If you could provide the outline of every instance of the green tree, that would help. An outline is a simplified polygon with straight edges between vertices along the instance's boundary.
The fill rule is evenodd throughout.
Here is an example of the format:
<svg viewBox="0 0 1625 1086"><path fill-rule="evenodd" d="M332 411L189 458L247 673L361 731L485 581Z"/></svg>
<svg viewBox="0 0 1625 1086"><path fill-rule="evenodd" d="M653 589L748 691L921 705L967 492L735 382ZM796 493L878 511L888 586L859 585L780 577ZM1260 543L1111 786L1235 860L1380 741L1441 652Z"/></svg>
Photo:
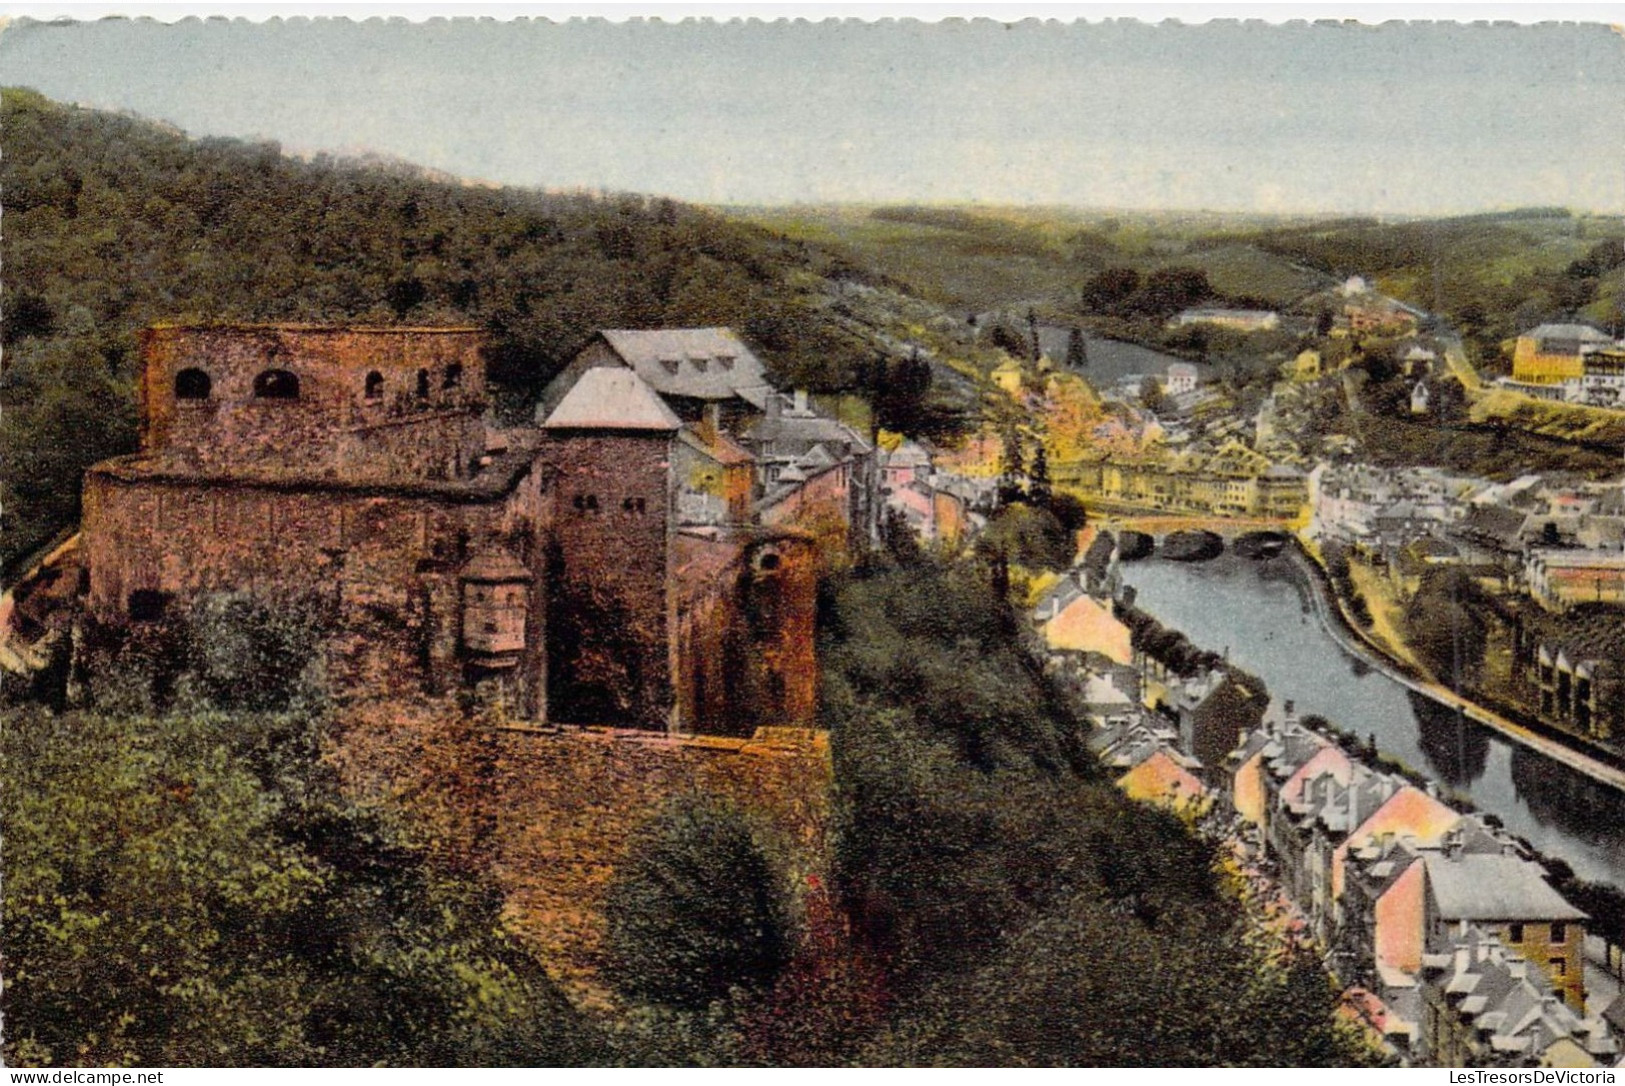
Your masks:
<svg viewBox="0 0 1625 1086"><path fill-rule="evenodd" d="M1148 315L1159 318L1165 318L1181 310L1195 305L1211 297L1213 293L1205 272L1198 268L1173 266L1152 271L1134 298L1135 306Z"/></svg>
<svg viewBox="0 0 1625 1086"><path fill-rule="evenodd" d="M1159 414L1168 410L1169 402L1161 382L1156 376L1146 376L1141 383L1139 393L1140 406L1152 414Z"/></svg>
<svg viewBox="0 0 1625 1086"><path fill-rule="evenodd" d="M1048 509L1054 498L1054 492L1047 461L1047 454L1041 442L1035 449L1029 475L1028 495L1032 503Z"/></svg>
<svg viewBox="0 0 1625 1086"><path fill-rule="evenodd" d="M626 995L645 1002L696 1011L738 989L761 990L771 986L788 961L793 942L790 903L783 876L758 841L747 818L735 808L708 797L696 796L678 800L636 832L606 897L607 926L604 947L606 976Z"/></svg>
<svg viewBox="0 0 1625 1086"><path fill-rule="evenodd" d="M1026 464L1021 438L1014 427L1007 429L1004 436L999 467L998 498L1001 505L1023 500L1026 494L1028 480Z"/></svg>
<svg viewBox="0 0 1625 1086"><path fill-rule="evenodd" d="M597 1057L586 1029L536 962L500 933L499 898L486 887L437 872L384 812L350 806L319 759L321 721L308 715L226 715L204 711L147 718L84 711L60 716L26 708L9 714L0 733L7 787L0 796L6 833L3 928L7 957L5 1057L8 1063L93 1065L490 1064L587 1061Z"/></svg>
<svg viewBox="0 0 1625 1086"><path fill-rule="evenodd" d="M1081 329L1075 327L1069 332L1065 361L1067 367L1075 371L1087 369L1088 361L1085 338Z"/></svg>
<svg viewBox="0 0 1625 1086"><path fill-rule="evenodd" d="M1075 558L1075 544L1072 536L1050 511L1027 501L1017 501L1007 505L990 521L977 544L985 552L996 553L1015 563L1035 568L1066 569Z"/></svg>
<svg viewBox="0 0 1625 1086"><path fill-rule="evenodd" d="M1420 662L1439 680L1457 689L1473 684L1481 672L1488 639L1487 604L1483 592L1468 574L1458 569L1431 570L1424 575L1416 593L1406 604L1403 621L1407 640Z"/></svg>
<svg viewBox="0 0 1625 1086"><path fill-rule="evenodd" d="M1105 269L1092 277L1083 287L1080 300L1083 311L1091 313L1116 313L1141 289L1141 277L1139 272L1132 268L1119 266Z"/></svg>

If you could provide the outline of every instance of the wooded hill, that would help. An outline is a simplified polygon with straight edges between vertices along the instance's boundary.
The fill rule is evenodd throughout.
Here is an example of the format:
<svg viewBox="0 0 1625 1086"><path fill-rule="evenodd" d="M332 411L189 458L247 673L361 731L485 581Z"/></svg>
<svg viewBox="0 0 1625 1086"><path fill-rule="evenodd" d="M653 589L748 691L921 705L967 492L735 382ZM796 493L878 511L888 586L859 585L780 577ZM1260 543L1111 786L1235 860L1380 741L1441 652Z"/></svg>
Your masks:
<svg viewBox="0 0 1625 1086"><path fill-rule="evenodd" d="M872 373L873 346L825 311L827 277L863 281L863 273L818 249L669 200L615 194L555 193L464 184L408 166L288 157L274 144L189 138L173 129L135 118L57 104L29 90L6 89L2 98L6 151L0 171L6 206L3 406L4 516L0 560L9 566L76 521L81 471L99 459L135 449L136 331L153 321L345 321L480 324L493 334L492 375L513 407L548 379L599 327L731 324L762 349L776 381L827 390L848 388L859 361Z"/></svg>

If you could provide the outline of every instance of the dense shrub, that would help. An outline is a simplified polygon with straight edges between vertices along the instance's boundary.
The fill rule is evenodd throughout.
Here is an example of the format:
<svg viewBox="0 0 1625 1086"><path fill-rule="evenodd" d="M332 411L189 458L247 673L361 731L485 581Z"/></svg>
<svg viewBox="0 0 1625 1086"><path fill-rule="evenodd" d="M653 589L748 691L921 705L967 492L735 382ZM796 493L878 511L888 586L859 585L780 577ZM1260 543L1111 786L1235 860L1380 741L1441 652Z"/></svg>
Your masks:
<svg viewBox="0 0 1625 1086"><path fill-rule="evenodd" d="M606 975L620 991L636 1000L697 1011L739 988L760 993L772 985L787 962L793 942L788 891L783 876L754 835L747 819L736 809L704 796L680 799L636 832L624 860L618 866L605 903L608 924L604 947Z"/></svg>

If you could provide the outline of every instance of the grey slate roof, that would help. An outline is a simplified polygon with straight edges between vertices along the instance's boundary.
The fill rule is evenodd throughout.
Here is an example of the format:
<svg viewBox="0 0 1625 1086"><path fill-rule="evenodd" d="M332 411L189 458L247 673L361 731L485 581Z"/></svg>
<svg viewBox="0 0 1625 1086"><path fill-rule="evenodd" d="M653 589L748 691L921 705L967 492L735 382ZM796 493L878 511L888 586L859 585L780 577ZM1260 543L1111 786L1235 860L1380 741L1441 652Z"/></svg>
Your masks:
<svg viewBox="0 0 1625 1086"><path fill-rule="evenodd" d="M1576 323L1544 323L1526 332L1522 336L1543 340L1557 340L1572 341L1576 343L1593 343L1604 344L1613 342L1607 334L1589 325Z"/></svg>
<svg viewBox="0 0 1625 1086"><path fill-rule="evenodd" d="M842 422L815 414L783 414L778 416L768 415L756 419L750 426L746 434L747 440L753 443L772 443L777 454L797 456L803 455L815 445L833 443L850 447L853 453L860 455L868 452L871 446L867 439Z"/></svg>
<svg viewBox="0 0 1625 1086"><path fill-rule="evenodd" d="M682 422L635 371L598 366L585 371L542 425L544 429L604 429L662 431L677 431Z"/></svg>
<svg viewBox="0 0 1625 1086"><path fill-rule="evenodd" d="M618 356L659 394L721 401L739 396L755 404L765 396L767 381L762 363L730 328L715 327L686 329L603 330L599 333Z"/></svg>
<svg viewBox="0 0 1625 1086"><path fill-rule="evenodd" d="M1503 921L1536 920L1585 920L1588 915L1570 904L1547 883L1538 864L1515 856L1465 853L1454 857L1431 855L1425 859L1428 886L1441 918L1448 920Z"/></svg>

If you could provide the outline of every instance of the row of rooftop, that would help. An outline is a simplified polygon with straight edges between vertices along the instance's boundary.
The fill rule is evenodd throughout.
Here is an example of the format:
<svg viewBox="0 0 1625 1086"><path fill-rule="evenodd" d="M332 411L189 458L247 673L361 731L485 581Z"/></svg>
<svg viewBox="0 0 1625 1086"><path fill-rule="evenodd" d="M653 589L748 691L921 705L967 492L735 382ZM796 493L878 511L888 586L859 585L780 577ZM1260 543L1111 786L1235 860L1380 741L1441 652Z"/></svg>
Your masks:
<svg viewBox="0 0 1625 1086"><path fill-rule="evenodd" d="M1290 702L1267 708L1248 689L1249 679L1221 665L1182 679L1139 651L1111 599L1118 586L1113 541L1107 535L1091 540L1079 565L1038 597L1033 620L1048 649L1051 671L1067 684L1092 726L1088 744L1127 795L1172 809L1228 841L1255 887L1277 896L1281 931L1319 949L1345 987L1344 1012L1403 1062L1451 1066L1612 1066L1621 1052L1612 1020L1625 1018L1625 1004L1587 1010L1583 954L1587 917L1552 887L1548 873L1524 842L1503 832L1495 822L1444 803L1434 788L1378 767L1296 718Z"/></svg>

